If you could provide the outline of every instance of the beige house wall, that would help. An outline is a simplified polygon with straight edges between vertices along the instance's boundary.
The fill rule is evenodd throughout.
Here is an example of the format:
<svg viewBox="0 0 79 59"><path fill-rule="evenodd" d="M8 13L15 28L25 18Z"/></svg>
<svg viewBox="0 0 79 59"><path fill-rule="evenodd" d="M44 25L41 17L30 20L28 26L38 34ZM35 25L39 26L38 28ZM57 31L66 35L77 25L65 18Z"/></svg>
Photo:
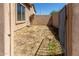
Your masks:
<svg viewBox="0 0 79 59"><path fill-rule="evenodd" d="M10 13L9 4L5 4L1 3L3 4L0 3L0 55L10 55L10 35L9 37L10 33L10 20L9 15Z"/></svg>
<svg viewBox="0 0 79 59"><path fill-rule="evenodd" d="M32 14L34 14L34 9L32 7L29 9L25 6L25 22L21 24L17 24L16 20L17 21L17 14L16 14L16 4L11 4L11 21L13 23L11 27L11 34L12 36L11 36L11 55L14 55L14 40L13 39L14 39L14 31L18 30L18 29L20 29L26 26L30 25L30 17ZM14 16L14 17L13 16ZM15 20L14 19L15 19ZM13 20L14 20L14 21Z"/></svg>
<svg viewBox="0 0 79 59"><path fill-rule="evenodd" d="M15 23L16 28L15 26L15 32L18 28L19 29L25 26L30 25L30 20L29 20L31 15L34 14L35 14L34 8L32 7L31 6L29 10L25 5L26 8L25 9L26 13L25 11L25 22L21 24L17 25L16 24L16 20ZM15 8L14 8L15 10L17 9ZM16 5L15 4L15 6L16 6ZM16 19L17 21L17 18Z"/></svg>
<svg viewBox="0 0 79 59"><path fill-rule="evenodd" d="M4 55L4 16L3 18L4 14L4 8L2 3L0 3L0 55Z"/></svg>
<svg viewBox="0 0 79 59"><path fill-rule="evenodd" d="M16 14L15 9L15 4L9 4L10 8L10 24L11 22L10 27L11 36L10 41L10 55L14 55L14 33L16 25L15 27Z"/></svg>
<svg viewBox="0 0 79 59"><path fill-rule="evenodd" d="M35 12L33 6L30 8L30 15L35 14Z"/></svg>
<svg viewBox="0 0 79 59"><path fill-rule="evenodd" d="M10 29L10 8L9 4L4 4L4 17L3 15L4 19L4 55L10 55L10 34L11 36Z"/></svg>
<svg viewBox="0 0 79 59"><path fill-rule="evenodd" d="M4 3L1 4L0 2L0 55L14 55L14 39L13 41L14 37L14 31L15 31L24 27L25 26L30 25L30 21L28 20L31 18L29 18L33 13L34 15L34 10L32 7L30 10L25 6L26 7L25 10L26 11L25 14L25 22L21 24L17 24L17 20L16 22L17 18L16 9L16 4L14 3L9 3L11 4L7 3L2 4Z"/></svg>

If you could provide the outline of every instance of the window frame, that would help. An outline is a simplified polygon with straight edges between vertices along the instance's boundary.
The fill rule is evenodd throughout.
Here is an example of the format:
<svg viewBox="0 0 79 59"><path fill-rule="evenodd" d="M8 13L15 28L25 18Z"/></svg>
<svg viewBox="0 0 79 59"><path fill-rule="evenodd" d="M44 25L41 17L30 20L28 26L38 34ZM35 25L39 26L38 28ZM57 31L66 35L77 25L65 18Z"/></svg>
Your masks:
<svg viewBox="0 0 79 59"><path fill-rule="evenodd" d="M19 3L17 3L15 8L16 10L15 9L16 13L16 25L19 24L25 23L26 19L26 6L20 3L18 4L21 4L25 9L25 19L24 20L20 19L22 20L18 20L17 8L17 4ZM22 16L22 9L21 11L21 18Z"/></svg>

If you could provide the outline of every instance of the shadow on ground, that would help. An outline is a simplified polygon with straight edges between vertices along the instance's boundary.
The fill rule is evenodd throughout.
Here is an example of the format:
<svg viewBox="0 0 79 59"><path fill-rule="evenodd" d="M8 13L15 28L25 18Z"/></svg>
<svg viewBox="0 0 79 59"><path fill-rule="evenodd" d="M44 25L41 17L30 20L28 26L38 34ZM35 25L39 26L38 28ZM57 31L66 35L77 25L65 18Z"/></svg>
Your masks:
<svg viewBox="0 0 79 59"><path fill-rule="evenodd" d="M55 36L56 40L58 40L60 43L58 32L58 28L55 27L51 25L52 26L48 26L49 29L54 36ZM64 53L60 54L54 55L57 56L64 56Z"/></svg>
<svg viewBox="0 0 79 59"><path fill-rule="evenodd" d="M52 25L53 22L53 19L51 15L47 25L49 29L51 32L55 36L56 40L58 40L59 42L61 41L59 40L59 32L58 32L58 28L55 27L55 26ZM64 56L64 53L61 54L59 54L55 56ZM51 25L50 25L51 24ZM61 44L61 43L60 43ZM62 45L61 46L62 46ZM63 48L62 48L63 49Z"/></svg>

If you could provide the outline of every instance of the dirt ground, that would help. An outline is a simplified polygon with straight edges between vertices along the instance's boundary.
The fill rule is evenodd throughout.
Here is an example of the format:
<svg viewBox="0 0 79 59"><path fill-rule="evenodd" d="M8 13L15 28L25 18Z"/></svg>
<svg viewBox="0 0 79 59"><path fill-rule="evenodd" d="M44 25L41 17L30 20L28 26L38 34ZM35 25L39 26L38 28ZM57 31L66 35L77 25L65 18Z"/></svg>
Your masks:
<svg viewBox="0 0 79 59"><path fill-rule="evenodd" d="M62 50L61 46L59 42L55 37L54 33L51 32L49 28L50 27L44 26L40 26L36 25L38 26L33 25L35 26L25 27L15 32L15 36L13 37L15 37L14 42L14 55L19 56L36 56L34 55L39 56L46 56L53 55L62 54ZM53 27L52 30L53 32Z"/></svg>

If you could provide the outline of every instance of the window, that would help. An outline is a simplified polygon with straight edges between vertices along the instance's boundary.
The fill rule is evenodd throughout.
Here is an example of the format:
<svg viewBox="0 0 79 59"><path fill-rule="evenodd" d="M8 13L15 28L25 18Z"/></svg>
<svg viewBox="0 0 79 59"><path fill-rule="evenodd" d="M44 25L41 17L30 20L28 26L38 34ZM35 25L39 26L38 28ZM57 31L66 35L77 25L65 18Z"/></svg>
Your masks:
<svg viewBox="0 0 79 59"><path fill-rule="evenodd" d="M25 20L25 7L19 3L17 5L17 19L18 21L22 21Z"/></svg>

